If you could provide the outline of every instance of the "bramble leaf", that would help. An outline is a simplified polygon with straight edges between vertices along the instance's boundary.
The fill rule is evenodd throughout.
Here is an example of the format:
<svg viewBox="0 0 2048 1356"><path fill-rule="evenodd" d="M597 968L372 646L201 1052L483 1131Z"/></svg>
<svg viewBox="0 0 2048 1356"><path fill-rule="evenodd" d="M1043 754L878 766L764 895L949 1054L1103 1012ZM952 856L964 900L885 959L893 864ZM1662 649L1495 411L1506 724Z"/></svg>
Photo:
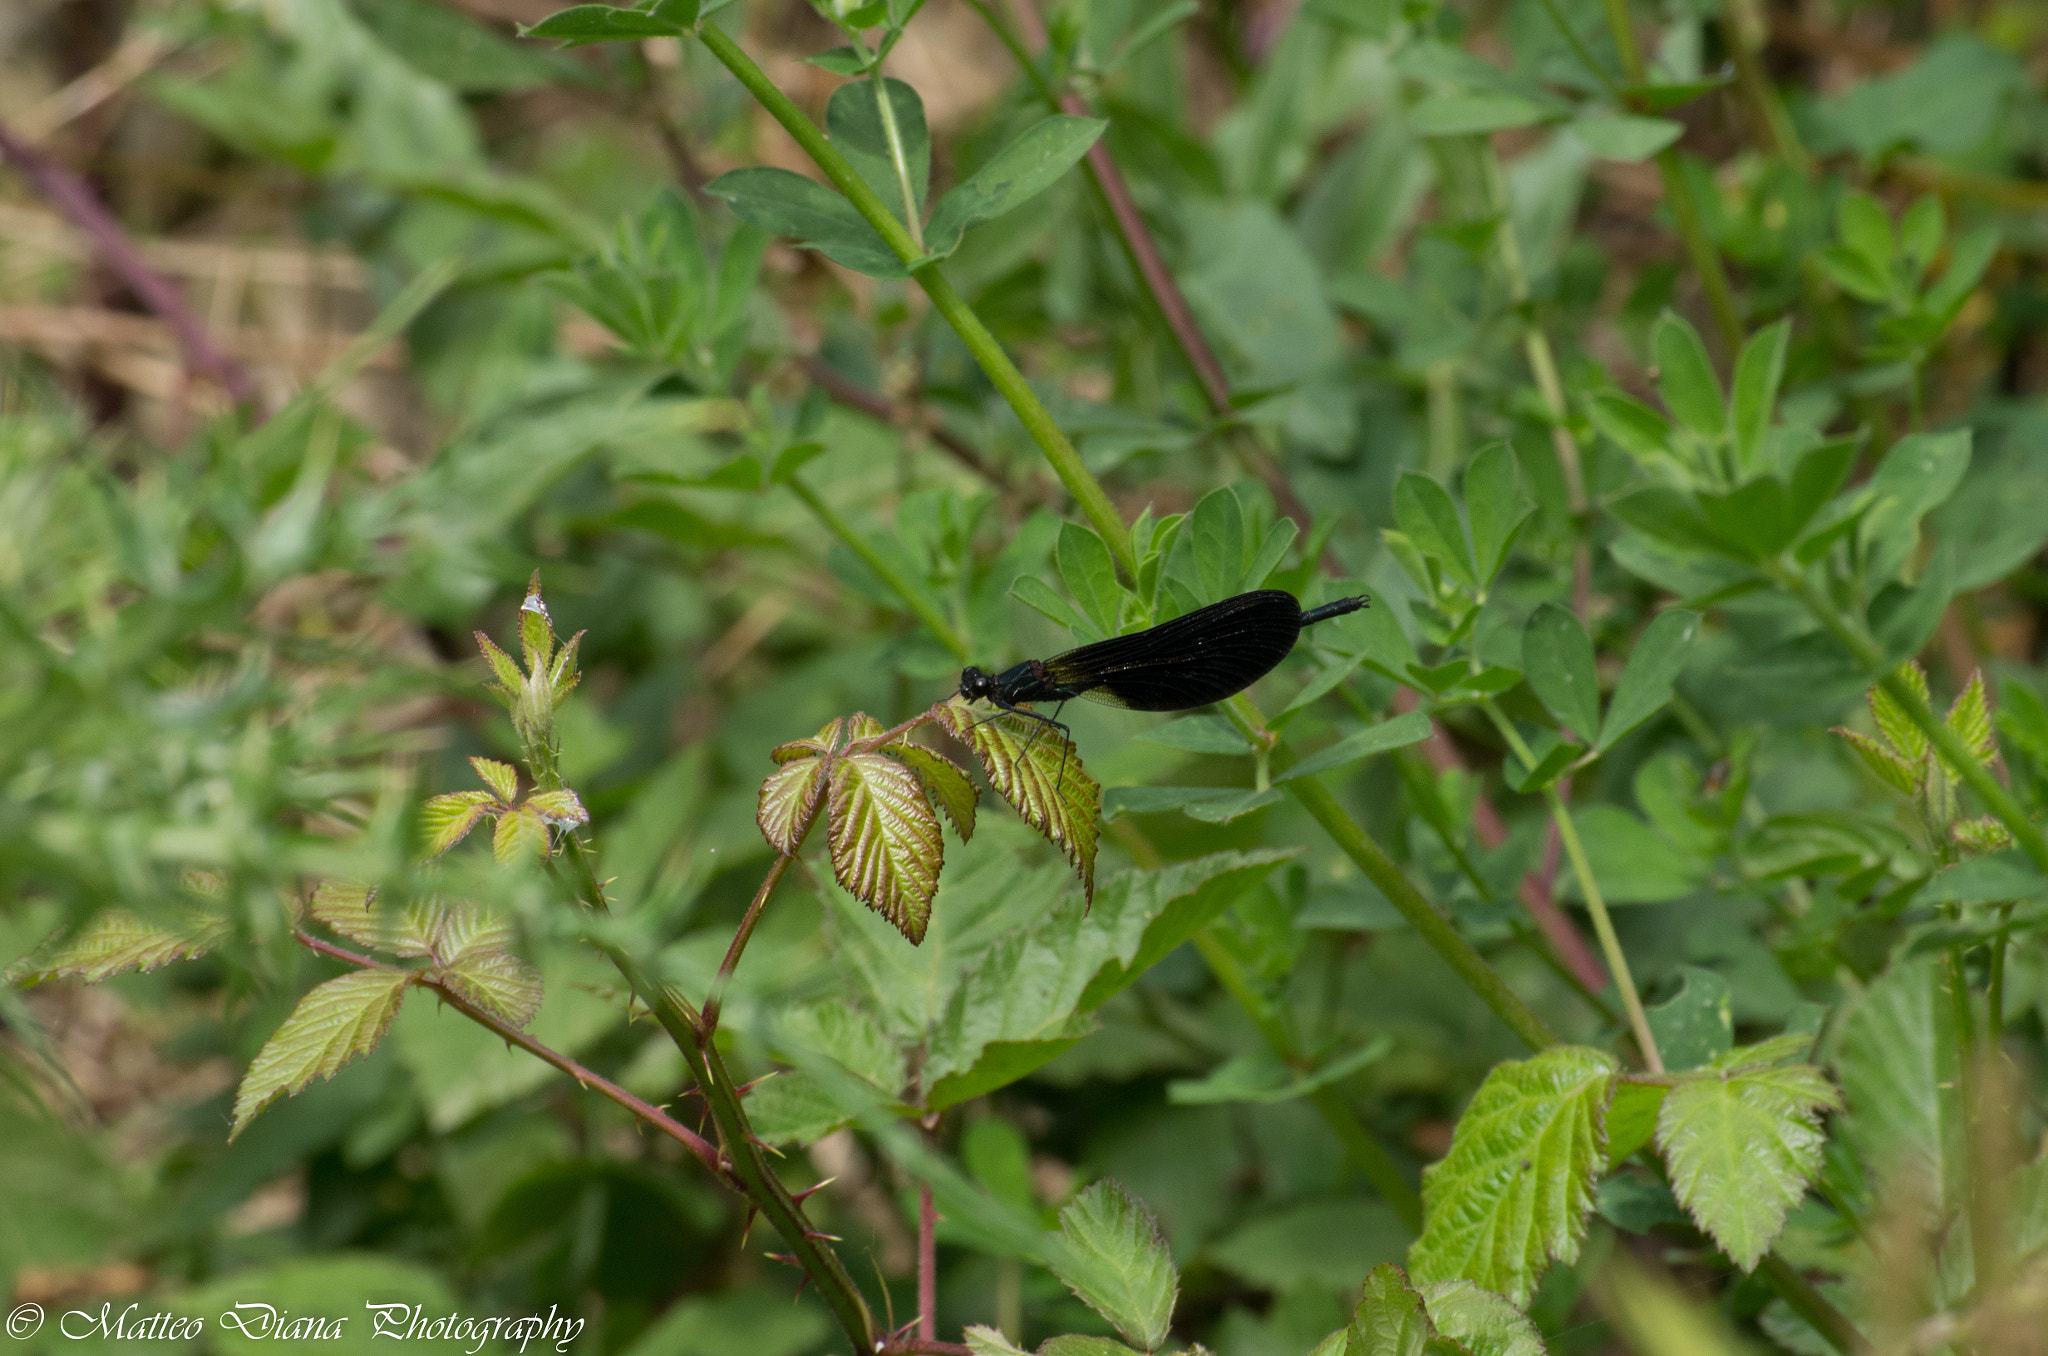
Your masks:
<svg viewBox="0 0 2048 1356"><path fill-rule="evenodd" d="M392 1020L413 977L411 972L378 968L357 971L323 983L307 993L259 1051L243 1079L236 1098L230 1140L239 1134L263 1107L280 1095L297 1093L315 1077L330 1078L346 1062L375 1048Z"/></svg>
<svg viewBox="0 0 2048 1356"><path fill-rule="evenodd" d="M149 971L169 962L200 957L226 937L229 924L219 916L193 915L178 927L166 927L124 909L102 912L50 956L24 963L25 973L38 979L79 978L94 984L129 970Z"/></svg>
<svg viewBox="0 0 2048 1356"><path fill-rule="evenodd" d="M939 825L917 775L879 752L842 755L833 763L829 807L829 840L836 878L847 891L878 911L915 945L924 936L942 862L943 846Z"/></svg>
<svg viewBox="0 0 2048 1356"><path fill-rule="evenodd" d="M801 761L787 763L762 782L757 812L757 824L769 844L783 855L793 855L801 844L803 832L814 817L825 783L825 764L817 758L800 755Z"/></svg>
<svg viewBox="0 0 2048 1356"><path fill-rule="evenodd" d="M1430 1320L1444 1339L1469 1356L1544 1356L1545 1348L1535 1323L1504 1296L1461 1279L1423 1285L1422 1292Z"/></svg>
<svg viewBox="0 0 2048 1356"><path fill-rule="evenodd" d="M494 795L499 804L509 806L518 800L518 774L516 768L509 764L480 757L471 757L468 761L476 773Z"/></svg>
<svg viewBox="0 0 2048 1356"><path fill-rule="evenodd" d="M1974 672L1962 692L1958 694L1945 719L1946 727L1959 738L1982 765L1989 766L1996 760L1998 751L1991 720L1985 683L1980 669Z"/></svg>
<svg viewBox="0 0 2048 1356"><path fill-rule="evenodd" d="M964 842L972 838L980 790L961 768L950 759L934 750L905 741L887 747L886 752L913 770L921 779L927 792L943 809Z"/></svg>
<svg viewBox="0 0 2048 1356"><path fill-rule="evenodd" d="M573 789L564 788L553 791L537 792L528 798L524 805L537 812L553 826L561 828L588 823L590 816Z"/></svg>
<svg viewBox="0 0 2048 1356"><path fill-rule="evenodd" d="M1924 756L1928 747L1926 736L1911 719L1904 708L1879 684L1872 684L1867 693L1868 703L1878 729L1894 750L1910 762L1916 762ZM1916 661L1909 660L1897 669L1897 676L1925 702L1930 696L1925 672Z"/></svg>
<svg viewBox="0 0 2048 1356"><path fill-rule="evenodd" d="M543 861L548 856L551 844L547 822L540 812L529 805L524 805L498 815L494 829L492 848L494 860L503 865L521 861Z"/></svg>
<svg viewBox="0 0 2048 1356"><path fill-rule="evenodd" d="M1127 1340L1146 1351L1156 1350L1165 1340L1178 1292L1178 1274L1153 1213L1116 1181L1104 1179L1088 1187L1060 1211L1060 1238L1065 1246L1049 1255L1050 1266L1072 1292L1114 1325Z"/></svg>
<svg viewBox="0 0 2048 1356"><path fill-rule="evenodd" d="M427 799L421 810L421 825L425 840L425 852L429 859L440 856L462 840L486 814L502 804L493 791L473 790L439 795Z"/></svg>
<svg viewBox="0 0 2048 1356"><path fill-rule="evenodd" d="M541 972L515 955L503 950L476 949L467 951L440 971L441 980L460 996L518 1029L524 1029L538 1012L545 992Z"/></svg>
<svg viewBox="0 0 2048 1356"><path fill-rule="evenodd" d="M1845 739L1871 770L1883 780L1905 794L1913 795L1917 787L1917 771L1878 740L1845 727L1837 726L1830 731Z"/></svg>
<svg viewBox="0 0 2048 1356"><path fill-rule="evenodd" d="M1657 1139L1669 1166L1674 1194L1701 1227L1743 1271L1752 1271L1782 1229L1786 1217L1819 1167L1824 1141L1816 1113L1822 1108L1840 1105L1836 1091L1820 1071L1806 1064L1726 1070L1710 1069L1683 1076L1665 1099L1659 1115Z"/></svg>
<svg viewBox="0 0 2048 1356"><path fill-rule="evenodd" d="M1424 1170L1425 1229L1409 1253L1411 1274L1419 1281L1468 1280L1526 1304L1543 1266L1550 1260L1572 1261L1577 1255L1593 1206L1596 1177L1605 1164L1604 1110L1616 1067L1611 1055L1590 1048L1567 1046L1548 1049L1528 1060L1504 1062L1493 1069L1458 1122L1448 1156Z"/></svg>
<svg viewBox="0 0 2048 1356"><path fill-rule="evenodd" d="M1072 743L1061 734L1023 716L1007 715L978 721L971 709L957 698L937 708L941 723L974 752L992 786L1017 813L1066 854L1083 883L1086 898L1093 902L1094 868L1099 832L1101 788L1086 772Z"/></svg>
<svg viewBox="0 0 2048 1356"><path fill-rule="evenodd" d="M496 680L496 688L505 699L509 700L517 694L524 679L515 661L482 631L474 631L473 635L491 668Z"/></svg>

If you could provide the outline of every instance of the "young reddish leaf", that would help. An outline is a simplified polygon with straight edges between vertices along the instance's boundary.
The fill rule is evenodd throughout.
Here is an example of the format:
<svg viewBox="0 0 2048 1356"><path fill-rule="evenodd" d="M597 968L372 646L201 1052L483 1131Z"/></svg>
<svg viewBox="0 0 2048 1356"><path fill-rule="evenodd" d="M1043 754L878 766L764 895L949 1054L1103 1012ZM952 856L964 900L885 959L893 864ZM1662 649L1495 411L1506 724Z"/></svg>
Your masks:
<svg viewBox="0 0 2048 1356"><path fill-rule="evenodd" d="M421 920L427 944L423 951L442 966L452 966L466 958L493 952L503 952L513 944L515 933L510 921L475 904L465 902L433 907Z"/></svg>
<svg viewBox="0 0 2048 1356"><path fill-rule="evenodd" d="M883 727L866 713L856 713L851 717L833 718L816 735L782 744L771 750L771 756L779 763L786 763L802 758L822 756L857 739L872 737L883 732Z"/></svg>
<svg viewBox="0 0 2048 1356"><path fill-rule="evenodd" d="M554 702L559 705L579 683L581 675L577 669L575 661L580 642L586 632L579 631L566 642L555 656L549 670L548 680Z"/></svg>
<svg viewBox="0 0 2048 1356"><path fill-rule="evenodd" d="M544 994L543 978L535 968L511 953L500 950L473 950L441 969L441 979L458 995L518 1029L524 1029L538 1011Z"/></svg>
<svg viewBox="0 0 2048 1356"><path fill-rule="evenodd" d="M258 1053L244 1077L236 1098L230 1140L240 1133L263 1106L281 1094L295 1094L316 1077L330 1078L346 1062L375 1048L398 1010L412 973L401 970L372 969L353 972L323 983L306 994Z"/></svg>
<svg viewBox="0 0 2048 1356"><path fill-rule="evenodd" d="M525 805L498 815L493 837L493 857L502 865L523 860L538 862L546 859L550 846L549 830L544 816L530 805Z"/></svg>
<svg viewBox="0 0 2048 1356"><path fill-rule="evenodd" d="M832 764L829 837L835 875L844 888L883 915L914 944L922 941L929 918L930 902L936 890L943 850L939 825L918 778L906 768L878 752L842 756Z"/></svg>
<svg viewBox="0 0 2048 1356"><path fill-rule="evenodd" d="M129 970L150 970L169 962L202 956L227 935L227 920L195 914L184 927L165 927L125 910L111 910L100 914L46 959L24 963L26 975L39 979L73 977L96 983Z"/></svg>
<svg viewBox="0 0 2048 1356"><path fill-rule="evenodd" d="M474 631L474 636L482 653L490 665L497 681L497 686L508 699L518 692L523 682L523 677L515 661L482 631Z"/></svg>
<svg viewBox="0 0 2048 1356"><path fill-rule="evenodd" d="M478 776L494 794L499 805L508 807L518 800L518 776L516 768L509 764L479 757L471 757L468 761Z"/></svg>
<svg viewBox="0 0 2048 1356"><path fill-rule="evenodd" d="M538 792L526 799L526 806L538 812L555 827L566 827L588 823L590 816L573 789L564 788L554 791Z"/></svg>
<svg viewBox="0 0 2048 1356"><path fill-rule="evenodd" d="M1950 828L1957 843L1977 852L1995 852L2013 846L2015 840L2004 824L1991 815L1972 819L1955 821Z"/></svg>
<svg viewBox="0 0 2048 1356"><path fill-rule="evenodd" d="M426 840L426 856L430 859L443 854L463 839L485 815L500 804L492 791L480 790L450 793L430 798L421 809L422 827Z"/></svg>
<svg viewBox="0 0 2048 1356"><path fill-rule="evenodd" d="M757 813L757 824L769 844L782 854L794 854L800 846L804 832L814 816L824 784L824 763L815 757L800 755L802 761L787 763L762 782Z"/></svg>
<svg viewBox="0 0 2048 1356"><path fill-rule="evenodd" d="M939 752L906 741L888 746L886 752L916 772L923 782L928 794L942 807L964 842L972 838L980 789L967 777L966 771Z"/></svg>
<svg viewBox="0 0 2048 1356"><path fill-rule="evenodd" d="M1093 870L1099 834L1100 786L1085 772L1074 746L1063 735L1027 718L1009 715L979 720L967 705L956 698L936 709L942 724L974 752L992 786L1025 820L1064 851L1083 883L1087 899L1092 903L1094 887Z"/></svg>

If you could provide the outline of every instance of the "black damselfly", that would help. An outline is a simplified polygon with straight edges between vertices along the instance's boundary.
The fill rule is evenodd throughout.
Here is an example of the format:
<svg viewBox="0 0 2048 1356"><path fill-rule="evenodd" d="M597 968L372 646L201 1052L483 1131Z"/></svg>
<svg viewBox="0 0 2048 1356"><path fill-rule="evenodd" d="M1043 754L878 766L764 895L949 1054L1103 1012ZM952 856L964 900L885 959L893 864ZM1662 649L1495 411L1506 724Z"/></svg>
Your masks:
<svg viewBox="0 0 2048 1356"><path fill-rule="evenodd" d="M1027 660L993 676L972 665L962 671L958 695L967 700L985 699L1000 711L1027 717L1062 732L1071 742L1071 729L1056 718L1067 701L1078 697L1138 711L1182 711L1220 701L1243 690L1276 667L1292 649L1303 627L1369 606L1366 596L1348 597L1304 611L1294 596L1282 590L1266 589L1240 594L1145 630L1088 644L1044 660ZM1053 717L1019 706L1019 702L1059 702Z"/></svg>

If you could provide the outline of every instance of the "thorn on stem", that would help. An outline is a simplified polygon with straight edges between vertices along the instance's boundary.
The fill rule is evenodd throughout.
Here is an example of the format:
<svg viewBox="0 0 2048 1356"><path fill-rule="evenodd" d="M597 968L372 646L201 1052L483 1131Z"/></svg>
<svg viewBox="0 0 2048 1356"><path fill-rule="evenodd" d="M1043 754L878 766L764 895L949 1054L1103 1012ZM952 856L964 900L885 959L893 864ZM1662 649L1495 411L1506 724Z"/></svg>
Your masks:
<svg viewBox="0 0 2048 1356"><path fill-rule="evenodd" d="M793 1193L791 1197L793 1203L800 1205L810 1196L830 1185L837 1180L837 1175L822 1180L814 1185L801 1191Z"/></svg>

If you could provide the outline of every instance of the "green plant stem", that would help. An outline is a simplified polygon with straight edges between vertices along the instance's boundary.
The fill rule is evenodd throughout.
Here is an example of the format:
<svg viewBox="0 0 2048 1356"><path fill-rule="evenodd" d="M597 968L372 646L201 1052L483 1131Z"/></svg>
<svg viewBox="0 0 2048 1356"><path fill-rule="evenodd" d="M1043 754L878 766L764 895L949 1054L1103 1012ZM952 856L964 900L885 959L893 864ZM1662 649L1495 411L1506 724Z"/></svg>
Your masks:
<svg viewBox="0 0 2048 1356"><path fill-rule="evenodd" d="M1106 494L1007 353L942 272L937 261L912 268L912 275L1011 407L1076 502L1110 548L1113 557L1133 582L1137 577L1137 563L1131 549L1128 530ZM777 87L733 39L709 21L699 26L699 39L796 141L904 264L915 265L923 256L922 248L803 111Z"/></svg>
<svg viewBox="0 0 2048 1356"><path fill-rule="evenodd" d="M1397 1164L1333 1088L1318 1088L1309 1098L1363 1175L1409 1229L1419 1235L1422 1225L1422 1207L1419 1195L1402 1174ZM1305 1070L1305 1061L1290 1032L1255 988L1236 957L1210 927L1196 933L1193 942L1219 983L1259 1029L1272 1053L1287 1066Z"/></svg>
<svg viewBox="0 0 2048 1356"><path fill-rule="evenodd" d="M1729 45L1735 66L1738 90L1749 107L1764 149L1790 164L1802 177L1812 178L1815 166L1811 155L1804 146L1775 88L1770 84L1760 58L1768 34L1757 0L1727 0L1726 14Z"/></svg>
<svg viewBox="0 0 2048 1356"><path fill-rule="evenodd" d="M1867 1344L1852 1322L1795 1268L1775 1251L1771 1251L1759 1265L1759 1272L1797 1314L1806 1320L1843 1356L1863 1351Z"/></svg>
<svg viewBox="0 0 2048 1356"><path fill-rule="evenodd" d="M1994 937L1992 944L1987 985L1987 1015L1985 1048L1992 1057L1996 1058L2002 1044L2005 964L2009 935L2004 925L2010 920L2014 905L2009 902L2000 906L2001 927Z"/></svg>
<svg viewBox="0 0 2048 1356"><path fill-rule="evenodd" d="M797 474L788 481L790 487L829 531L859 557L862 561L948 649L965 663L969 657L969 648L964 638L885 558Z"/></svg>
<svg viewBox="0 0 2048 1356"><path fill-rule="evenodd" d="M2048 841L2009 790L2000 783L1922 697L1889 666L1881 645L1853 618L1841 611L1800 569L1777 562L1767 564L1764 571L1783 589L1799 599L1819 624L1866 670L1883 672L1877 682L1940 753L1946 763L2004 825L2037 868L2048 873Z"/></svg>

